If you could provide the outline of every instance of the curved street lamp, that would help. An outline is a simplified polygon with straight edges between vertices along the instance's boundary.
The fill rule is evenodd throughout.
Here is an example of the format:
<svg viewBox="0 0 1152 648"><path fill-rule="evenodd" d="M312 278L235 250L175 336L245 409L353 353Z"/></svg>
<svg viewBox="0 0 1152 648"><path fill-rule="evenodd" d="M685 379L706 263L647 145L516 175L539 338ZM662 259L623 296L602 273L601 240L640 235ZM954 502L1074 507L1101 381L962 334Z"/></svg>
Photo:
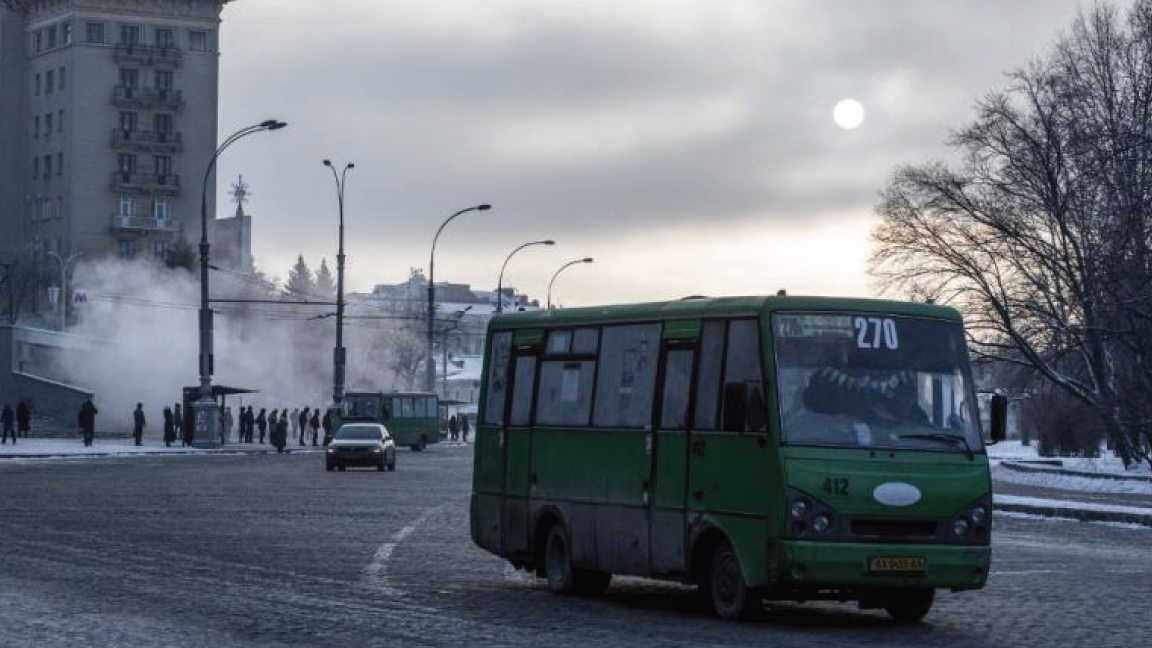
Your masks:
<svg viewBox="0 0 1152 648"><path fill-rule="evenodd" d="M551 246L555 245L555 241L550 239L525 243L514 249L506 258L501 269L498 280L498 303L496 313L503 313L502 302L502 280L505 269L512 256L524 248L537 245L542 245Z"/></svg>
<svg viewBox="0 0 1152 648"><path fill-rule="evenodd" d="M426 361L426 392L435 393L436 371L433 348L434 342L435 291L434 276L434 258L436 245L440 234L448 223L463 214L474 211L486 211L491 209L491 205L485 203L460 210L448 217L438 228L433 241L430 257L427 296L428 294L427 313L427 338Z"/></svg>
<svg viewBox="0 0 1152 648"><path fill-rule="evenodd" d="M568 262L559 268L553 275L549 284L547 294L547 309L552 310L552 302L551 297L553 285L557 277L567 268L575 265L593 263L594 259L588 256L587 258L579 259Z"/></svg>
<svg viewBox="0 0 1152 648"><path fill-rule="evenodd" d="M355 168L355 164L350 162L344 166L342 171L338 173L330 160L325 159L322 164L332 171L336 185L339 215L339 228L337 266L337 299L336 322L336 340L333 357L333 402L330 410L337 413L341 410L344 397L344 390L346 367L346 354L343 344L342 330L344 311L344 269L345 265L344 242L344 200L347 172Z"/></svg>
<svg viewBox="0 0 1152 648"><path fill-rule="evenodd" d="M216 150L210 159L203 179L200 211L201 219L200 263L201 301L199 312L199 369L200 375L199 398L194 405L195 419L194 447L217 447L218 439L216 426L220 423L215 402L212 396L211 378L213 371L213 316L209 302L209 254L207 206L207 187L218 157L229 147L242 138L257 132L279 130L288 125L280 120L267 120L260 123L241 129L226 139Z"/></svg>

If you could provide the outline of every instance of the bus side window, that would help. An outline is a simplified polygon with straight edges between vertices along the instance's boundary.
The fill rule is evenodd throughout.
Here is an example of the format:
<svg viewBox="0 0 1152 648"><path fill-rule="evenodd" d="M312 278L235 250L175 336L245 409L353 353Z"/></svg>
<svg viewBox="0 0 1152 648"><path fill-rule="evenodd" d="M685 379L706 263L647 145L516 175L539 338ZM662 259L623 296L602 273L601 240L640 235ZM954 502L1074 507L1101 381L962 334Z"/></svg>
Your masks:
<svg viewBox="0 0 1152 648"><path fill-rule="evenodd" d="M729 335L725 366L724 391L724 431L740 433L745 432L766 433L766 419L759 336L759 329L756 319L732 320L729 325Z"/></svg>
<svg viewBox="0 0 1152 648"><path fill-rule="evenodd" d="M696 401L694 428L698 430L717 430L717 414L719 410L720 384L724 344L725 321L712 320L703 322L701 336Z"/></svg>
<svg viewBox="0 0 1152 648"><path fill-rule="evenodd" d="M512 402L510 416L510 425L517 426L526 426L530 424L536 369L536 356L521 356L516 359Z"/></svg>
<svg viewBox="0 0 1152 648"><path fill-rule="evenodd" d="M392 419L392 414L393 402L390 398L384 401L382 409L383 409L383 421L388 421Z"/></svg>
<svg viewBox="0 0 1152 648"><path fill-rule="evenodd" d="M491 339L491 347L488 365L484 422L488 424L498 424L503 421L508 375L508 367L511 357L512 332L495 333Z"/></svg>
<svg viewBox="0 0 1152 648"><path fill-rule="evenodd" d="M593 425L597 427L615 427L640 428L651 424L653 400L660 343L661 324L651 324L616 326L606 326L603 330L595 399Z"/></svg>

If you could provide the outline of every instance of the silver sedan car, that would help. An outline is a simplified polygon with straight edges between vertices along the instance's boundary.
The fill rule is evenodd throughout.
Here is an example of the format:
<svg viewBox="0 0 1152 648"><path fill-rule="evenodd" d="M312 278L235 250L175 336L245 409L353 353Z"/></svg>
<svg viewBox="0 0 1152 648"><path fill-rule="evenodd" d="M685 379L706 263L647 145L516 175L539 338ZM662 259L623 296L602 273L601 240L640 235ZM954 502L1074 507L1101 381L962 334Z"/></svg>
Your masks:
<svg viewBox="0 0 1152 648"><path fill-rule="evenodd" d="M374 466L380 471L394 471L396 467L396 449L395 442L385 426L373 423L351 423L340 426L332 441L326 449L325 456L326 469L330 471L337 469L344 471L347 466Z"/></svg>

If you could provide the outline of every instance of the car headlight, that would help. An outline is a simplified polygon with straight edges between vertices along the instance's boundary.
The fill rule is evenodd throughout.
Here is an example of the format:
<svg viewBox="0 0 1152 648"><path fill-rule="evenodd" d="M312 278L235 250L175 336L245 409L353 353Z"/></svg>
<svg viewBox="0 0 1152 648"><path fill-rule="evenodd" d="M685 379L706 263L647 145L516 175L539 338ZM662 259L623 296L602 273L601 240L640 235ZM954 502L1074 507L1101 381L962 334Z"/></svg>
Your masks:
<svg viewBox="0 0 1152 648"><path fill-rule="evenodd" d="M330 446L326 449L326 452L330 454L335 452L335 448Z"/></svg>
<svg viewBox="0 0 1152 648"><path fill-rule="evenodd" d="M984 507L980 506L977 506L970 511L969 516L974 524L979 525L983 523L987 517L987 513Z"/></svg>
<svg viewBox="0 0 1152 648"><path fill-rule="evenodd" d="M380 453L383 451L378 447L372 449L373 453Z"/></svg>
<svg viewBox="0 0 1152 648"><path fill-rule="evenodd" d="M793 518L800 520L805 518L805 517L811 509L810 503L807 500L800 499L793 501L790 507L790 513Z"/></svg>
<svg viewBox="0 0 1152 648"><path fill-rule="evenodd" d="M953 521L952 530L955 536L960 536L966 534L970 526L966 519L961 518Z"/></svg>
<svg viewBox="0 0 1152 648"><path fill-rule="evenodd" d="M830 517L824 514L820 514L813 520L812 525L813 531L819 534L823 534L829 530L831 526L831 521Z"/></svg>

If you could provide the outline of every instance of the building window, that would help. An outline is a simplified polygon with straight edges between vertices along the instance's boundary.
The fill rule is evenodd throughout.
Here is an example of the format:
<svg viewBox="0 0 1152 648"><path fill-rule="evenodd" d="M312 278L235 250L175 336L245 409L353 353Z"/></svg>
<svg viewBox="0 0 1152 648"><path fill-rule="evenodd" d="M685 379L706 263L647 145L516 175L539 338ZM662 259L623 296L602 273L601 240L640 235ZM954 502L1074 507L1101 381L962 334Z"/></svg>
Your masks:
<svg viewBox="0 0 1152 648"><path fill-rule="evenodd" d="M154 83L156 89L162 91L168 91L172 89L174 76L172 71L164 70L159 70L155 72Z"/></svg>
<svg viewBox="0 0 1152 648"><path fill-rule="evenodd" d="M86 26L86 39L89 44L104 44L105 42L104 23L99 23L89 22Z"/></svg>
<svg viewBox="0 0 1152 648"><path fill-rule="evenodd" d="M174 41L173 30L169 28L157 28L155 32L155 43L158 48L170 48L174 47Z"/></svg>
<svg viewBox="0 0 1152 648"><path fill-rule="evenodd" d="M131 197L123 196L119 200L119 216L124 217L132 217L136 216L137 210L137 204L135 199Z"/></svg>
<svg viewBox="0 0 1152 648"><path fill-rule="evenodd" d="M64 110L60 109L57 113L57 132L63 132L64 124Z"/></svg>
<svg viewBox="0 0 1152 648"><path fill-rule="evenodd" d="M49 220L52 216L52 210L53 208L51 199L44 199L40 204L41 212L40 216L41 220Z"/></svg>
<svg viewBox="0 0 1152 648"><path fill-rule="evenodd" d="M129 154L120 154L118 157L119 171L126 175L134 174L136 171L136 165L137 159L135 155Z"/></svg>
<svg viewBox="0 0 1152 648"><path fill-rule="evenodd" d="M62 91L65 87L65 68L61 66L58 70L58 89Z"/></svg>
<svg viewBox="0 0 1152 648"><path fill-rule="evenodd" d="M44 161L43 165L44 169L44 175L45 179L49 178L52 174L53 160L52 155L44 155Z"/></svg>
<svg viewBox="0 0 1152 648"><path fill-rule="evenodd" d="M55 74L53 70L48 70L45 74L45 93L50 94L54 92L55 82Z"/></svg>
<svg viewBox="0 0 1152 648"><path fill-rule="evenodd" d="M34 40L35 42L35 52L39 53L43 51L43 33L41 29L35 32Z"/></svg>
<svg viewBox="0 0 1152 648"><path fill-rule="evenodd" d="M36 115L34 119L33 137L38 138L40 134L40 116Z"/></svg>
<svg viewBox="0 0 1152 648"><path fill-rule="evenodd" d="M160 136L161 141L165 141L165 136L171 134L173 131L173 118L171 114L158 113L154 115L154 131Z"/></svg>
<svg viewBox="0 0 1152 648"><path fill-rule="evenodd" d="M57 196L56 201L56 211L55 216L58 218L62 218L64 214L63 197L61 196Z"/></svg>
<svg viewBox="0 0 1152 648"><path fill-rule="evenodd" d="M160 260L167 259L168 243L165 241L151 241L151 248L153 257Z"/></svg>
<svg viewBox="0 0 1152 648"><path fill-rule="evenodd" d="M48 49L56 48L57 44L57 30L55 26L47 28L47 45Z"/></svg>
<svg viewBox="0 0 1152 648"><path fill-rule="evenodd" d="M59 151L56 155L56 172L57 176L62 176L63 170L63 153Z"/></svg>
<svg viewBox="0 0 1152 648"><path fill-rule="evenodd" d="M205 52L209 51L208 40L208 33L204 31L189 31L189 50L200 52Z"/></svg>
<svg viewBox="0 0 1152 648"><path fill-rule="evenodd" d="M39 157L34 157L32 161L32 178L35 179L39 178L40 161Z"/></svg>
<svg viewBox="0 0 1152 648"><path fill-rule="evenodd" d="M118 247L119 257L123 259L132 259L135 255L135 242L131 240L122 240L118 242Z"/></svg>
<svg viewBox="0 0 1152 648"><path fill-rule="evenodd" d="M136 89L139 84L139 72L137 69L125 68L121 68L119 72L120 80L120 84L126 88L131 89Z"/></svg>
<svg viewBox="0 0 1152 648"><path fill-rule="evenodd" d="M140 27L135 25L120 25L120 45L132 46L139 45L140 41Z"/></svg>
<svg viewBox="0 0 1152 648"><path fill-rule="evenodd" d="M154 204L154 218L160 221L165 221L169 219L170 215L170 208L169 203L165 200L156 200Z"/></svg>
<svg viewBox="0 0 1152 648"><path fill-rule="evenodd" d="M62 40L64 45L71 45L73 37L72 24L71 22L66 22L61 25L62 36Z"/></svg>
<svg viewBox="0 0 1152 648"><path fill-rule="evenodd" d="M41 94L41 74L38 72L35 76L35 95L38 96Z"/></svg>
<svg viewBox="0 0 1152 648"><path fill-rule="evenodd" d="M45 128L45 132L46 136L50 136L53 130L53 113L48 113L44 115Z"/></svg>
<svg viewBox="0 0 1152 648"><path fill-rule="evenodd" d="M172 158L169 156L154 156L154 172L161 182L172 173Z"/></svg>
<svg viewBox="0 0 1152 648"><path fill-rule="evenodd" d="M120 130L126 134L135 132L137 128L137 113L125 111L126 112L120 112L119 124L120 122Z"/></svg>

